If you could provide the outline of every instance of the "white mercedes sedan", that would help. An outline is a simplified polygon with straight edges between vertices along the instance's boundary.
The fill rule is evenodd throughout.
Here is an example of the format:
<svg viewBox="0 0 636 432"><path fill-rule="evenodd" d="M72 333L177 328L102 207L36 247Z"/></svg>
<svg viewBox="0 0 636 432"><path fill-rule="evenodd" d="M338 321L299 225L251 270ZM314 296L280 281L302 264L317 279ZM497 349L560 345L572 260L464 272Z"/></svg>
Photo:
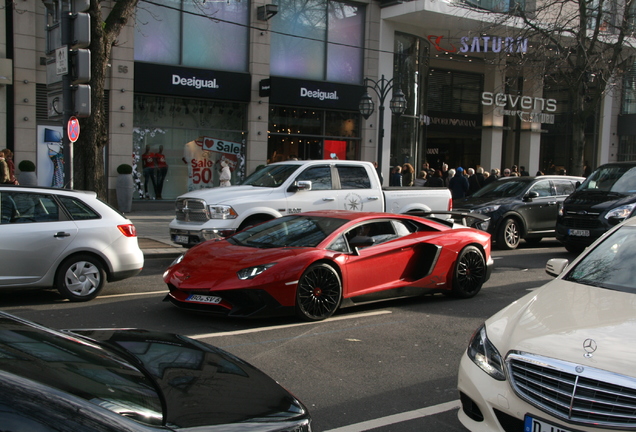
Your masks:
<svg viewBox="0 0 636 432"><path fill-rule="evenodd" d="M494 315L476 330L460 363L458 386L462 406L458 414L460 422L471 431L488 431L563 432L636 430L636 218L632 218L614 228L589 247L569 265L566 259L551 259L545 269L556 279L516 301Z"/></svg>

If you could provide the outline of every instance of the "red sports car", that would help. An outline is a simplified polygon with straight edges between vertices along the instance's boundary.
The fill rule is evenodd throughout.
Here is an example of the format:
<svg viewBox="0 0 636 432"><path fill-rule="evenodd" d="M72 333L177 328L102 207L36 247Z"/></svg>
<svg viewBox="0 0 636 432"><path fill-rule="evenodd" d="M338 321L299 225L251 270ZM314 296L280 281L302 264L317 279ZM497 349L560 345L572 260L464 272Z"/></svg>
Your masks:
<svg viewBox="0 0 636 432"><path fill-rule="evenodd" d="M205 242L192 248L176 260L163 274L170 291L166 299L181 308L232 316L255 317L290 314L295 313L304 320L316 321L328 318L339 308L391 298L406 297L441 292L465 299L475 296L490 276L492 265L490 235L486 232L450 222L446 223L412 215L339 211L319 211L281 217L247 229L223 240Z"/></svg>

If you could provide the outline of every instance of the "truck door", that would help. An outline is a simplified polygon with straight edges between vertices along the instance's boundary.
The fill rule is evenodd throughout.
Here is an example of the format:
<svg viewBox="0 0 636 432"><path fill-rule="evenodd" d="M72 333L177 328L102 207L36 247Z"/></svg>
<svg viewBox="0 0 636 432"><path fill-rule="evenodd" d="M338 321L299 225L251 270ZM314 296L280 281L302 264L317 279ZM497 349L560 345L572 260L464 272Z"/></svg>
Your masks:
<svg viewBox="0 0 636 432"><path fill-rule="evenodd" d="M296 177L295 181L312 181L312 186L311 190L302 190L294 192L288 192L287 199L287 213L290 214L307 211L322 210L332 210L338 208L338 190L335 189L331 168L328 163L323 165L314 165L304 170Z"/></svg>
<svg viewBox="0 0 636 432"><path fill-rule="evenodd" d="M342 165L336 164L336 168L340 187L338 208L343 210L380 212L384 211L384 198L381 186L371 179L367 170L363 165Z"/></svg>

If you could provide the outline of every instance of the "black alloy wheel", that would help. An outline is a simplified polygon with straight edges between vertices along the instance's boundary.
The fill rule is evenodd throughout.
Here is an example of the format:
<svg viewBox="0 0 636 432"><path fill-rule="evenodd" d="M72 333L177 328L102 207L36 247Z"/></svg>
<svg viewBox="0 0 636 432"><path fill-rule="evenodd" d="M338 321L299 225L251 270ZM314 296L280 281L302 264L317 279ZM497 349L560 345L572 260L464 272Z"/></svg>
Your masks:
<svg viewBox="0 0 636 432"><path fill-rule="evenodd" d="M299 317L307 321L318 321L323 320L329 317L336 311L340 304L342 297L342 285L338 272L331 266L324 263L314 263L303 274L300 279L298 284L296 296L296 312Z"/></svg>
<svg viewBox="0 0 636 432"><path fill-rule="evenodd" d="M487 268L486 261L483 252L475 246L469 245L464 248L460 253L456 262L452 287L452 295L459 298L470 298L475 296L480 290L485 280Z"/></svg>

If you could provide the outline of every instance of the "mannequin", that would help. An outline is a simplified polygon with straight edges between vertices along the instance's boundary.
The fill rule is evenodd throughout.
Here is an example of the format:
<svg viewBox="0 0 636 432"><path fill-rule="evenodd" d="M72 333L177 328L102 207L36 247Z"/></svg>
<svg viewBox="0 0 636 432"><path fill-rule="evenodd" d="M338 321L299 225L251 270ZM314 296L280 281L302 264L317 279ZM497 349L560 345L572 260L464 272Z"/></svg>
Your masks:
<svg viewBox="0 0 636 432"><path fill-rule="evenodd" d="M158 151L155 155L156 171L156 199L162 199L162 195L163 185L167 175L168 169L168 165L166 161L165 155L163 153L163 145L160 145Z"/></svg>
<svg viewBox="0 0 636 432"><path fill-rule="evenodd" d="M221 161L221 171L219 179L220 181L220 187L224 187L231 186L231 181L230 183L231 176L231 172L230 168L226 162L225 161Z"/></svg>
<svg viewBox="0 0 636 432"><path fill-rule="evenodd" d="M141 156L142 162L143 171L144 179L144 186L145 198L149 198L148 189L148 180L151 181L156 195L158 194L157 189L157 171L155 159L155 153L151 152L150 146L146 144L145 153Z"/></svg>

